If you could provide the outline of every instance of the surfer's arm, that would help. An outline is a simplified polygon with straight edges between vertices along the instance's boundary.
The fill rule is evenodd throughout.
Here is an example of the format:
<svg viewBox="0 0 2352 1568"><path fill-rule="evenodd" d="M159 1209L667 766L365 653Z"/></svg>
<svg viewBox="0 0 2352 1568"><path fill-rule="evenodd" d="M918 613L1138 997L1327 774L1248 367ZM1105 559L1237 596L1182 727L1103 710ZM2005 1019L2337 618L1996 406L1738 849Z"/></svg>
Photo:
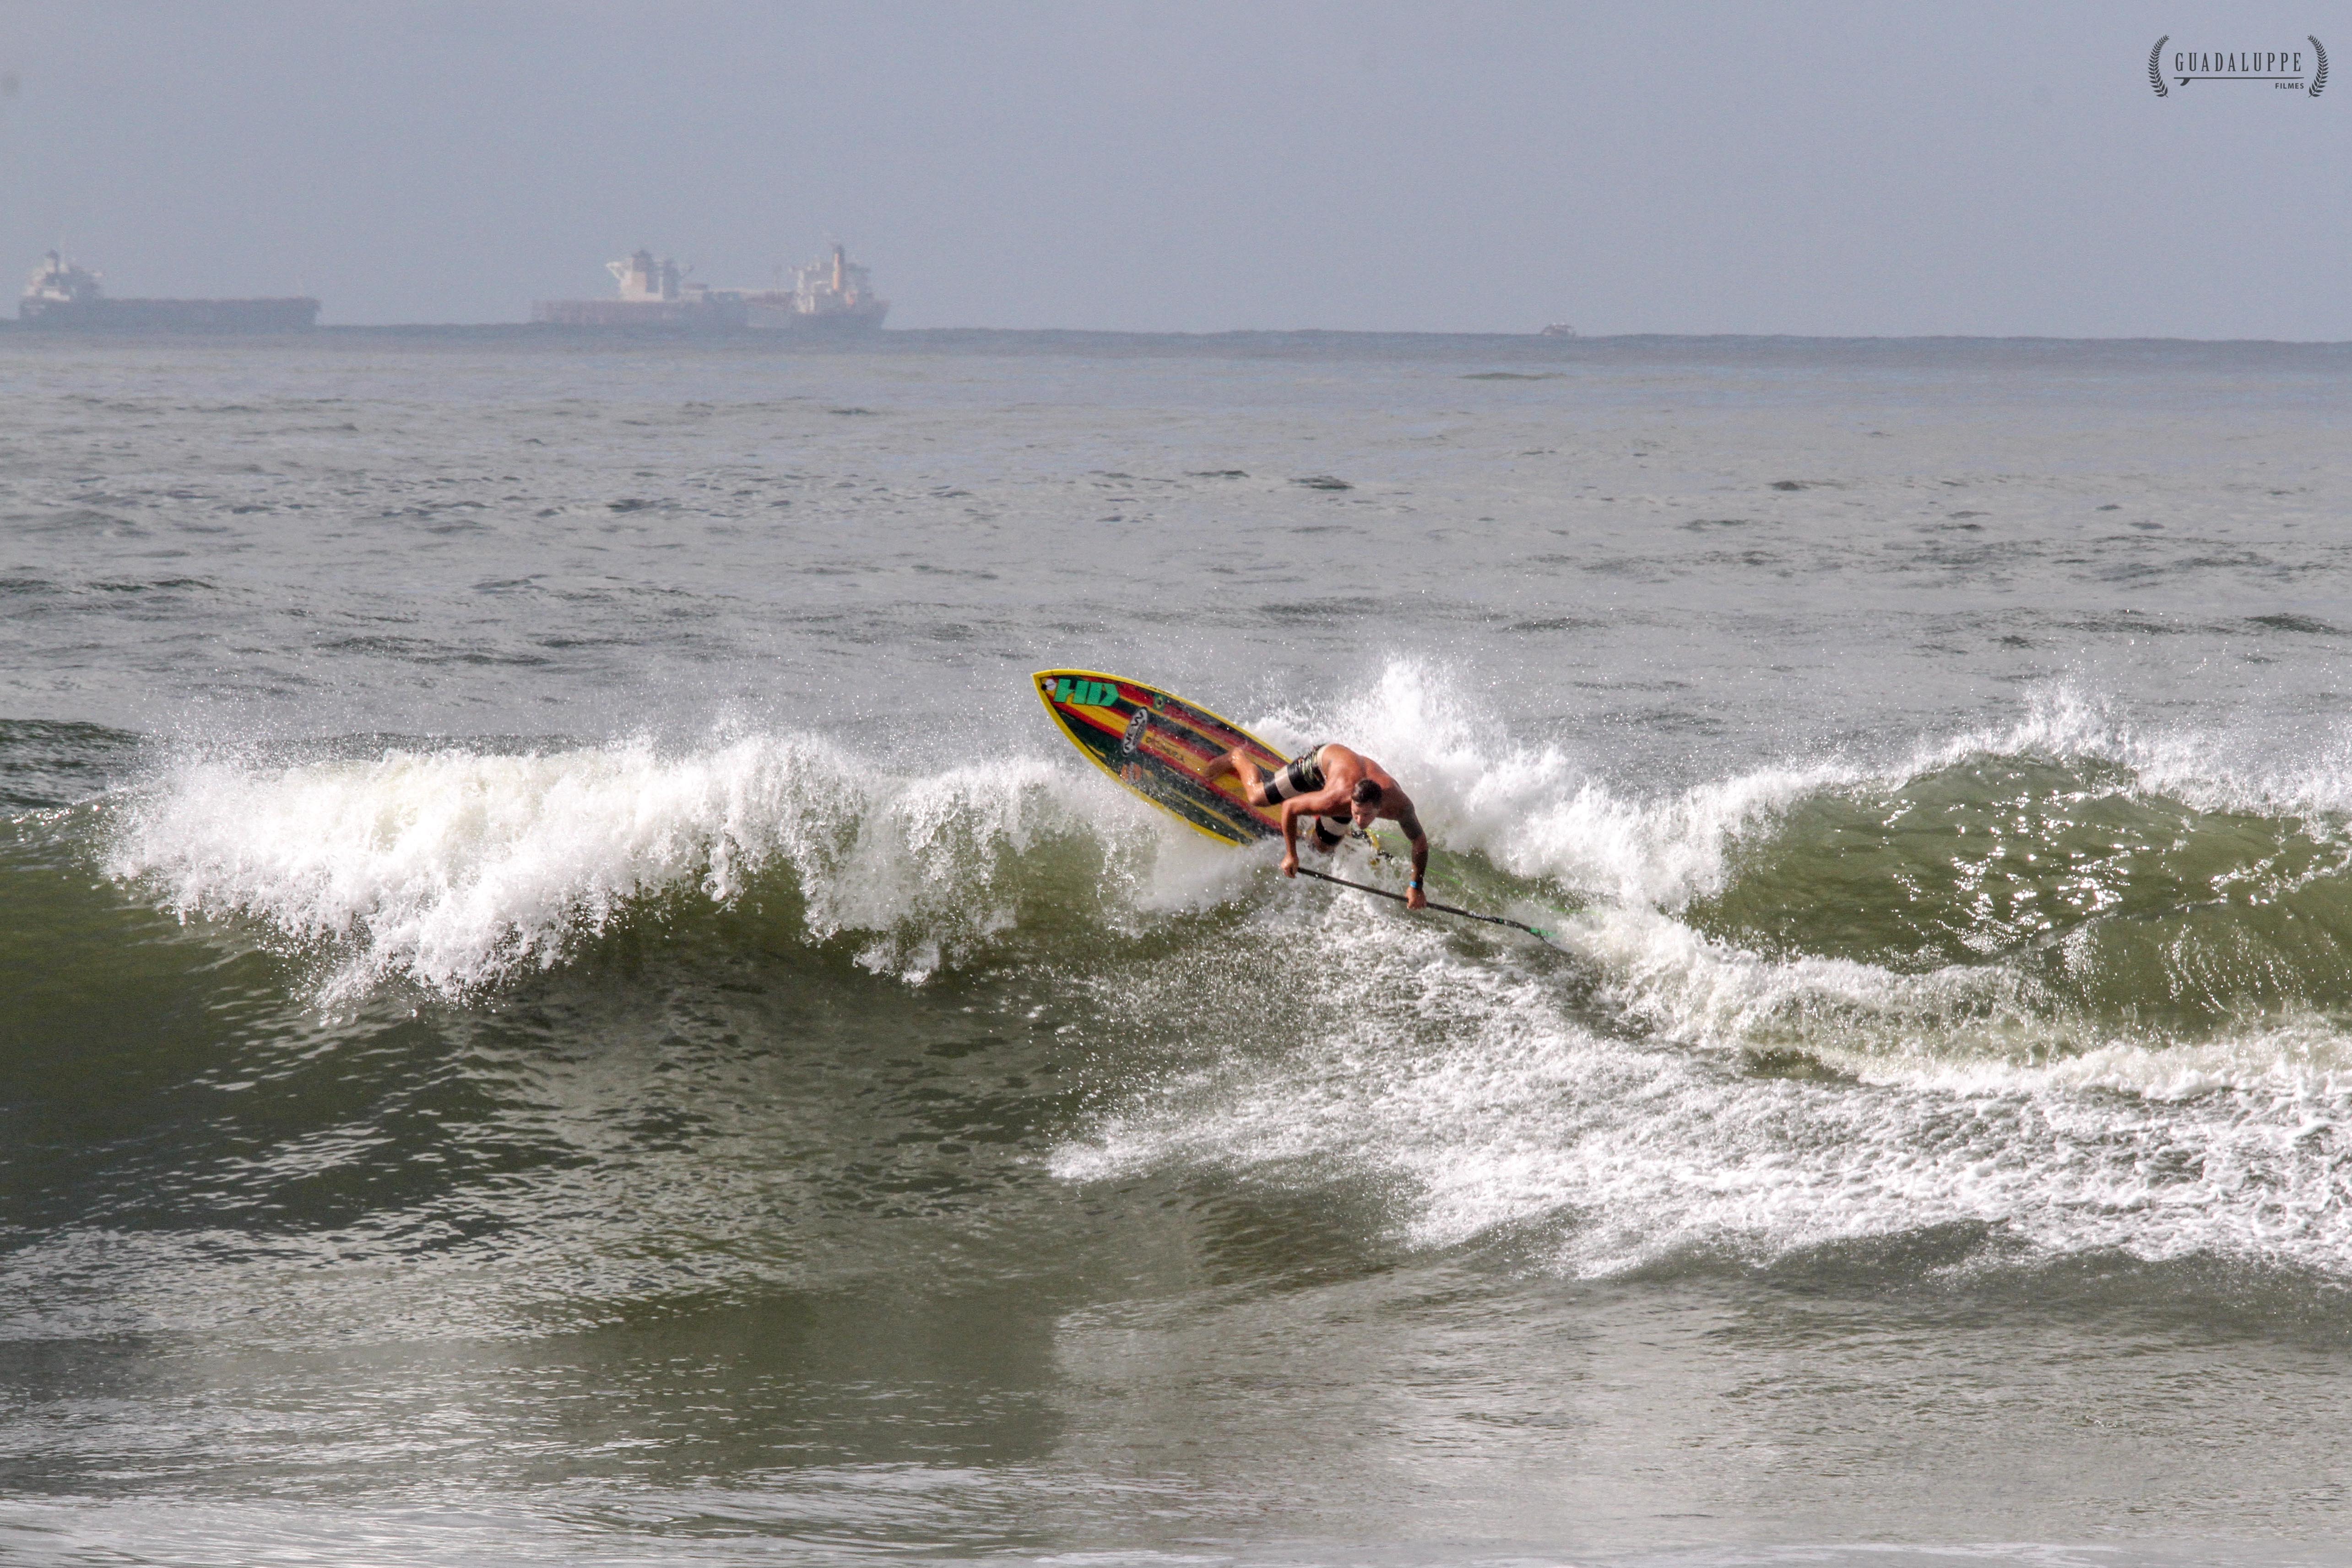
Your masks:
<svg viewBox="0 0 2352 1568"><path fill-rule="evenodd" d="M1294 877L1298 866L1296 837L1296 822L1304 804L1300 797L1283 802L1280 810L1281 830L1285 852L1280 867L1281 875Z"/></svg>
<svg viewBox="0 0 2352 1568"><path fill-rule="evenodd" d="M1344 816L1348 810L1346 791L1336 786L1328 786L1322 790L1291 798L1282 803L1280 816L1285 855L1281 867L1283 876L1294 876L1297 866L1296 824L1300 818L1321 816Z"/></svg>
<svg viewBox="0 0 2352 1568"><path fill-rule="evenodd" d="M1407 898L1408 908L1416 910L1425 907L1427 900L1423 888L1431 847L1416 815L1409 806L1397 819L1401 828L1407 834L1411 845L1412 877Z"/></svg>

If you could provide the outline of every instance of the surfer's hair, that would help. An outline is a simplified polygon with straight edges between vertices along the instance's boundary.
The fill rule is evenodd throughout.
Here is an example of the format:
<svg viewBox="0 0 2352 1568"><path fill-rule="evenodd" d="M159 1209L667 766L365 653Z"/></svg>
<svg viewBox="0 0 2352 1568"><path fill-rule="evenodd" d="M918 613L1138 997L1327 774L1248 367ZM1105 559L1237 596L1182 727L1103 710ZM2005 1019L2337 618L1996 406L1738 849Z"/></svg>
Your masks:
<svg viewBox="0 0 2352 1568"><path fill-rule="evenodd" d="M1381 784L1370 778L1362 778L1354 787L1351 797L1354 802L1377 806L1384 797L1384 791Z"/></svg>

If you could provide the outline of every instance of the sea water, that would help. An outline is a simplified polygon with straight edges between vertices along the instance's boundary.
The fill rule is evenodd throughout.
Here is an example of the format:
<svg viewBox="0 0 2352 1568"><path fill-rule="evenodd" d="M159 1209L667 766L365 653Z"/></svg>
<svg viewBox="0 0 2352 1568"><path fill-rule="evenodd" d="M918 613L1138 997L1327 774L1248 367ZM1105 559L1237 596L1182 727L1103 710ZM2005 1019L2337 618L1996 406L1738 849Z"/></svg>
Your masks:
<svg viewBox="0 0 2352 1568"><path fill-rule="evenodd" d="M2352 1543L2352 350L2272 345L889 334L864 350L348 332L284 343L0 339L11 399L0 468L0 1556L68 1563L648 1563L968 1559L1097 1564L2330 1562ZM1341 738L1394 773L1431 831L1437 897L1543 927L1550 942L1275 874L1273 849L1227 849L1129 797L1066 744L1025 678L1076 665L1176 689L1286 748ZM1393 888L1401 871L1355 847L1340 871Z"/></svg>

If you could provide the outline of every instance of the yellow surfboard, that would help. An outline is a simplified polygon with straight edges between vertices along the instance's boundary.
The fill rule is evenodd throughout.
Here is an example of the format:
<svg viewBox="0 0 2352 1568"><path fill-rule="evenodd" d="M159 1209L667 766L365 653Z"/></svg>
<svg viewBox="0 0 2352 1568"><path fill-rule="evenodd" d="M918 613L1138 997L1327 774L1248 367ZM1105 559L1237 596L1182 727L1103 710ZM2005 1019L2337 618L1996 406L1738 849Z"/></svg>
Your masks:
<svg viewBox="0 0 2352 1568"><path fill-rule="evenodd" d="M1247 805L1240 780L1228 771L1212 783L1203 777L1207 766L1237 746L1267 772L1281 767L1286 760L1257 738L1210 710L1146 683L1090 669L1056 669L1037 672L1033 679L1042 700L1064 733L1089 760L1133 793L1211 837L1238 845L1281 834L1279 812Z"/></svg>

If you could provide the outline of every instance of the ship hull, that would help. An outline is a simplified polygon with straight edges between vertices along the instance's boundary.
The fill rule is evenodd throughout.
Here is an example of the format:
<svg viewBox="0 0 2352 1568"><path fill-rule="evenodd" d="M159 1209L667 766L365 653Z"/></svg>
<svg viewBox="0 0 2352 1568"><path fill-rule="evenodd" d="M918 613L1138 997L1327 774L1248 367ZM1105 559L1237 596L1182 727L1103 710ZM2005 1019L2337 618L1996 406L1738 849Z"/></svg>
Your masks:
<svg viewBox="0 0 2352 1568"><path fill-rule="evenodd" d="M847 334L879 330L889 309L887 302L877 301L839 311L805 312L787 304L771 304L754 300L748 303L746 324L752 330L814 334Z"/></svg>
<svg viewBox="0 0 2352 1568"><path fill-rule="evenodd" d="M745 310L740 300L722 298L707 300L567 300L537 301L533 305L531 321L538 325L610 331L722 331L740 329L745 323Z"/></svg>
<svg viewBox="0 0 2352 1568"><path fill-rule="evenodd" d="M26 299L19 303L19 319L27 327L78 331L226 333L238 334L301 331L314 328L321 301L309 298L270 298L231 300L101 299L73 300Z"/></svg>

